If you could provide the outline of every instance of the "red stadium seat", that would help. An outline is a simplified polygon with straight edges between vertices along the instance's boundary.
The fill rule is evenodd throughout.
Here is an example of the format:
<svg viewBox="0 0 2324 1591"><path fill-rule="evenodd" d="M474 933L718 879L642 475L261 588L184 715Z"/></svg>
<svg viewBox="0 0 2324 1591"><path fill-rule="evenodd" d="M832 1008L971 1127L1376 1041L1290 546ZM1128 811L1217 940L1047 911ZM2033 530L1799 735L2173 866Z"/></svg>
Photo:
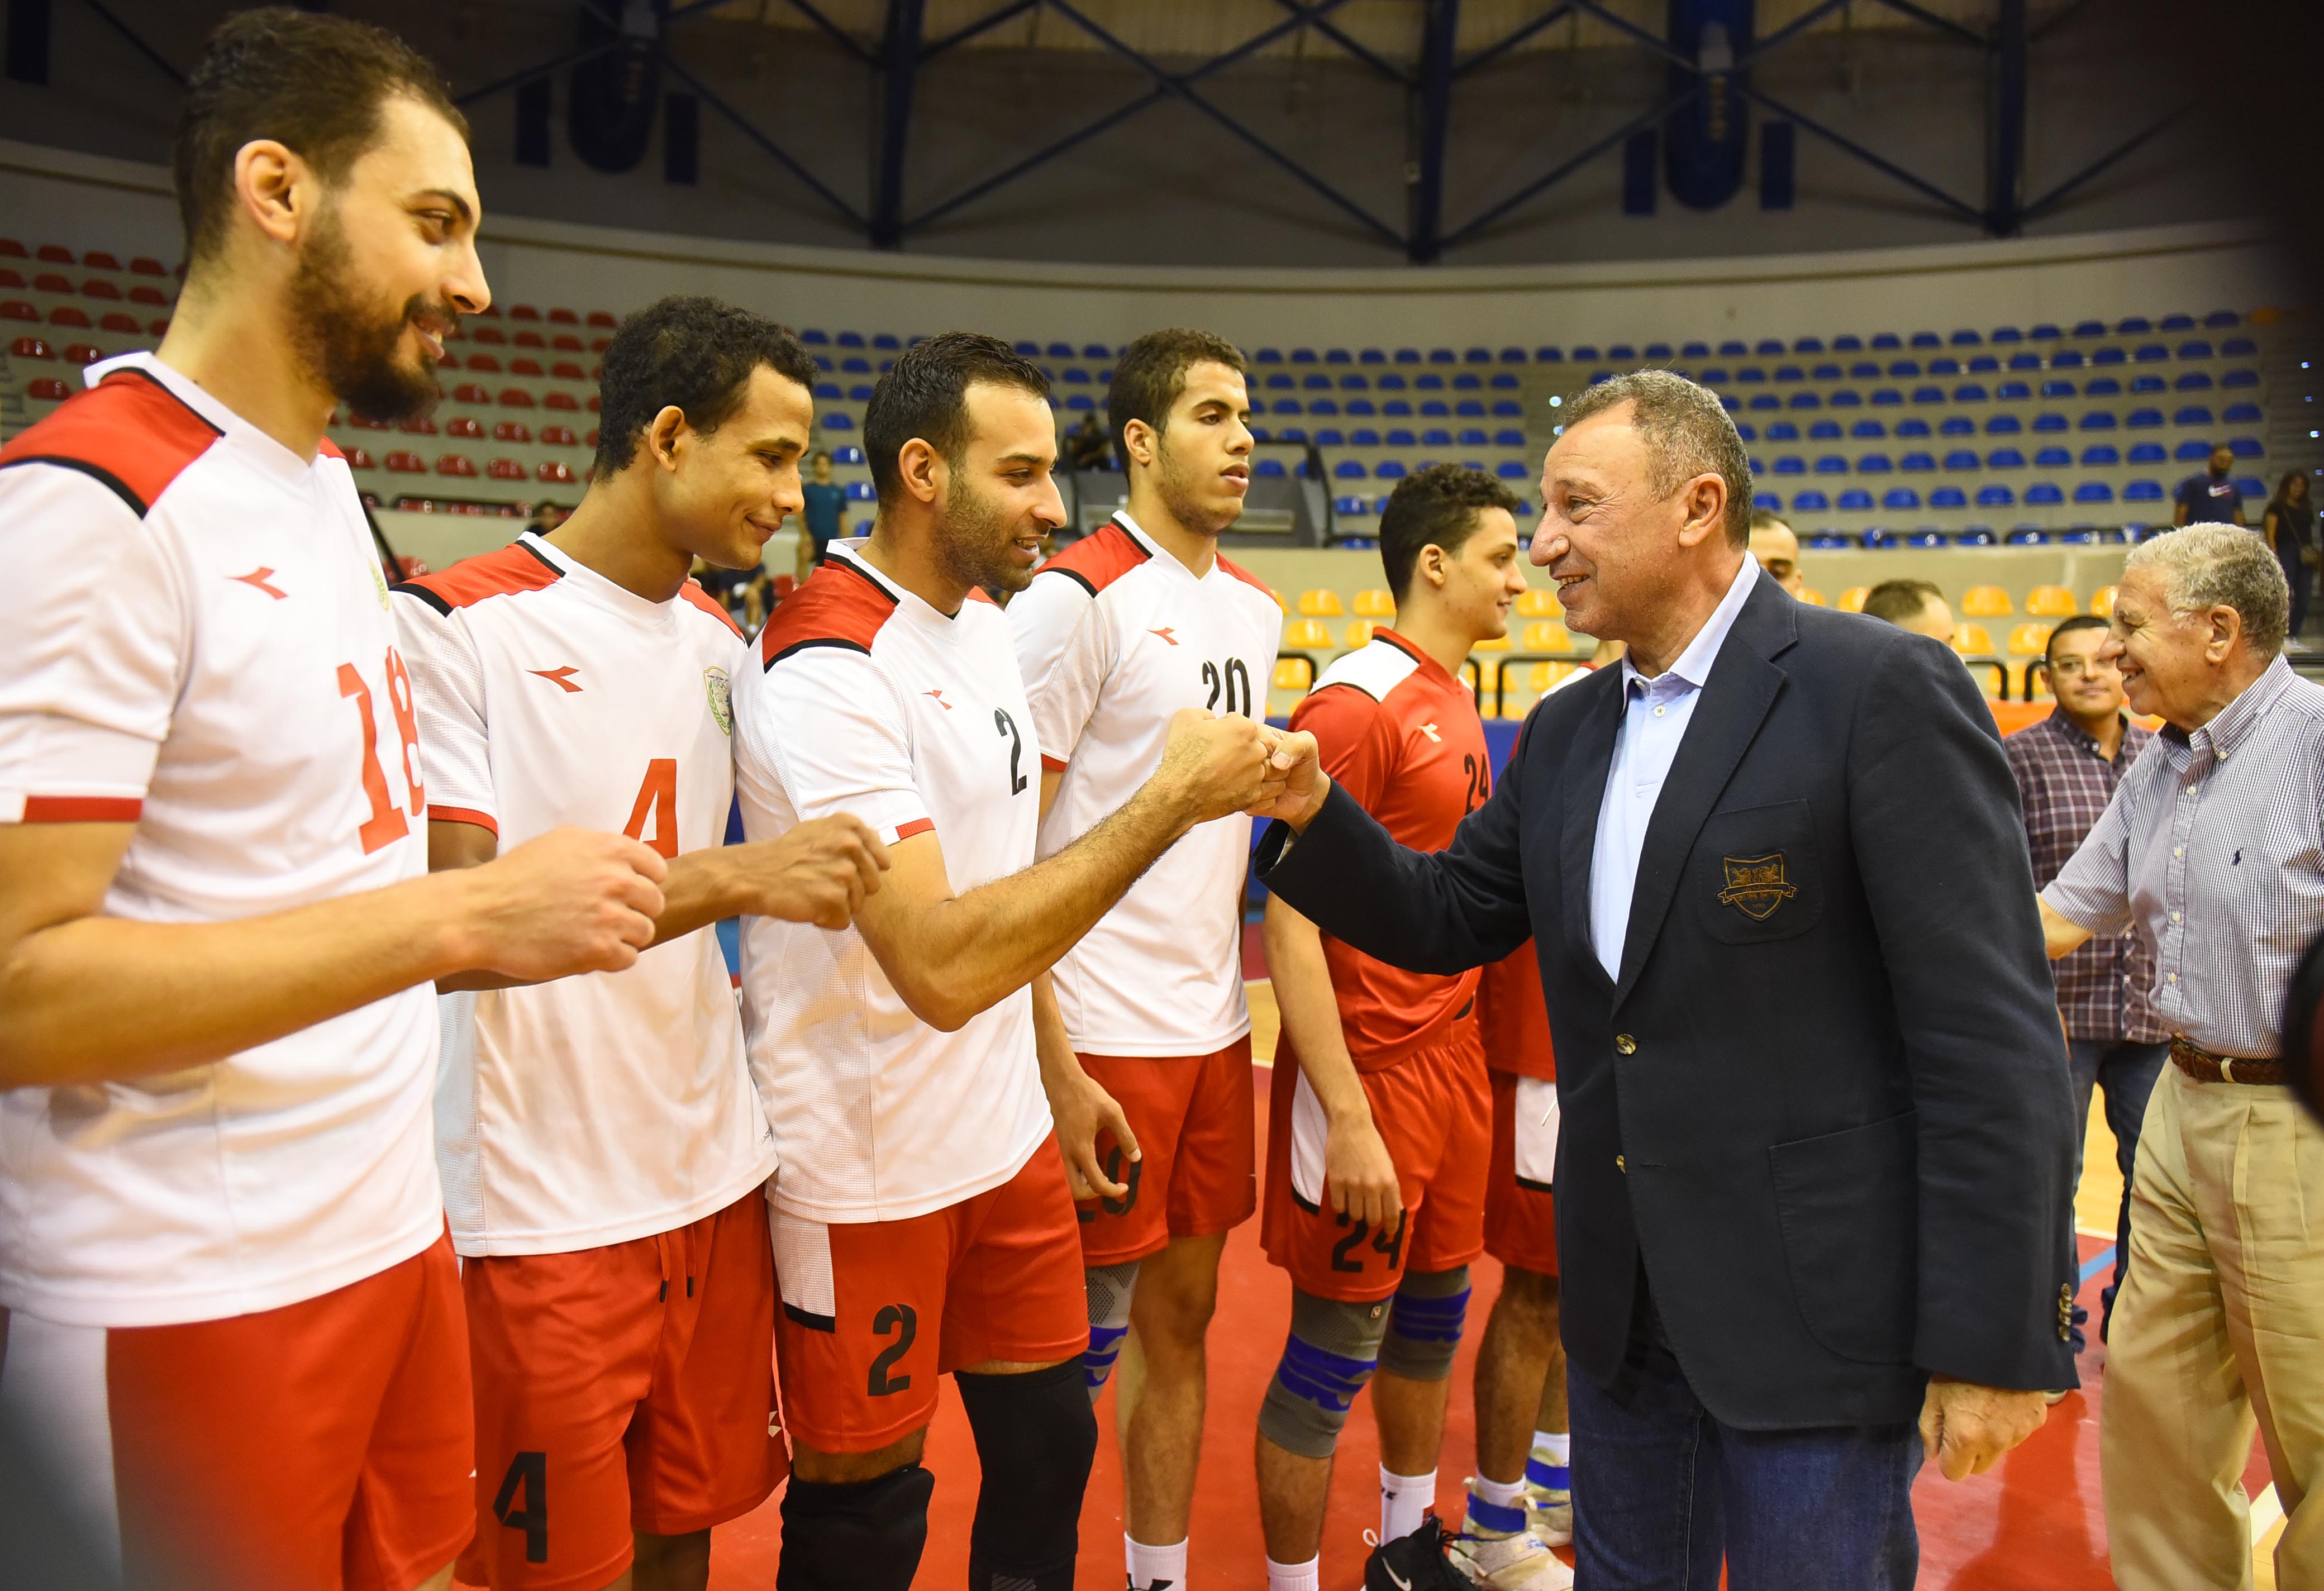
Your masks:
<svg viewBox="0 0 2324 1591"><path fill-rule="evenodd" d="M81 329L90 328L92 324L87 313L75 306L58 306L51 311L48 318L50 325Z"/></svg>
<svg viewBox="0 0 2324 1591"><path fill-rule="evenodd" d="M536 400L530 393L523 389L512 387L502 391L498 400L500 406L516 408L531 408L536 406Z"/></svg>
<svg viewBox="0 0 2324 1591"><path fill-rule="evenodd" d="M541 407L558 411L577 412L579 405L571 393L561 391L551 391L544 396L541 401Z"/></svg>
<svg viewBox="0 0 2324 1591"><path fill-rule="evenodd" d="M543 428L539 435L540 442L547 445L567 446L578 446L577 439L569 428L561 425L550 425Z"/></svg>
<svg viewBox="0 0 2324 1591"><path fill-rule="evenodd" d="M438 361L438 370L448 369L456 370L462 367L461 362L457 356L447 350Z"/></svg>
<svg viewBox="0 0 2324 1591"><path fill-rule="evenodd" d="M610 346L611 339L606 337L599 337L593 340L590 345L590 348L593 353L603 354Z"/></svg>
<svg viewBox="0 0 2324 1591"><path fill-rule="evenodd" d="M560 381L579 382L590 379L578 364L569 361L558 361L551 368L550 374Z"/></svg>
<svg viewBox="0 0 2324 1591"><path fill-rule="evenodd" d="M135 317L123 311L116 310L106 313L99 321L100 329L134 336L141 335L140 326ZM167 321L156 322L157 328L166 329Z"/></svg>
<svg viewBox="0 0 2324 1591"><path fill-rule="evenodd" d="M469 354L466 361L466 368L472 372L482 373L499 373L502 369L499 360L492 354L480 353Z"/></svg>
<svg viewBox="0 0 2324 1591"><path fill-rule="evenodd" d="M484 309L476 312L478 317L488 318L498 318L503 312L500 307L496 302L486 306Z"/></svg>
<svg viewBox="0 0 2324 1591"><path fill-rule="evenodd" d="M561 308L552 308L548 314L548 319L550 323L568 326L579 324L578 317L572 309Z"/></svg>
<svg viewBox="0 0 2324 1591"><path fill-rule="evenodd" d="M614 328L619 325L616 317L609 312L599 310L590 312L586 318L586 324L593 327Z"/></svg>
<svg viewBox="0 0 2324 1591"><path fill-rule="evenodd" d="M171 319L165 317L152 320L147 328L151 336L156 338L165 336L171 326Z"/></svg>
<svg viewBox="0 0 2324 1591"><path fill-rule="evenodd" d="M21 259L28 257L26 247L20 242L12 238L0 238L0 257L15 258Z"/></svg>
<svg viewBox="0 0 2324 1591"><path fill-rule="evenodd" d="M65 359L74 363L85 365L103 359L105 355L102 350L93 345L85 343L76 343L68 346L64 353Z"/></svg>
<svg viewBox="0 0 2324 1591"><path fill-rule="evenodd" d="M391 429L391 424L384 420L359 415L351 415L346 424L352 427L369 430L384 431Z"/></svg>
<svg viewBox="0 0 2324 1591"><path fill-rule="evenodd" d="M101 279L89 279L83 283L82 295L96 299L118 300L123 297L118 288L111 281Z"/></svg>
<svg viewBox="0 0 2324 1591"><path fill-rule="evenodd" d="M482 426L475 418L461 416L450 419L445 427L445 435L467 439L483 439L484 433Z"/></svg>
<svg viewBox="0 0 2324 1591"><path fill-rule="evenodd" d="M12 269L0 267L0 289L23 290L27 286L21 274Z"/></svg>
<svg viewBox="0 0 2324 1591"><path fill-rule="evenodd" d="M481 344L505 345L506 341L505 336L498 327L484 326L476 328L474 334L475 340Z"/></svg>
<svg viewBox="0 0 2324 1591"><path fill-rule="evenodd" d="M530 429L522 423L512 420L503 420L495 424L493 432L493 439L502 443L517 444L530 444L532 437Z"/></svg>
<svg viewBox="0 0 2324 1591"><path fill-rule="evenodd" d="M28 396L38 400L61 401L71 395L71 390L65 382L53 377L43 377L32 382L27 388Z"/></svg>
<svg viewBox="0 0 2324 1591"><path fill-rule="evenodd" d="M511 339L512 345L539 349L546 348L546 343L540 333L529 330L521 330L513 334Z"/></svg>
<svg viewBox="0 0 2324 1591"><path fill-rule="evenodd" d="M69 250L59 244L42 244L37 252L37 259L42 262L70 265L77 262L75 255Z"/></svg>
<svg viewBox="0 0 2324 1591"><path fill-rule="evenodd" d="M523 481L527 479L527 472L522 464L515 460L503 457L497 457L491 460L487 466L487 474L491 479L503 481Z"/></svg>
<svg viewBox="0 0 2324 1591"><path fill-rule="evenodd" d="M57 357L52 348L42 339L32 336L15 338L9 347L12 357L42 360L51 360Z"/></svg>
<svg viewBox="0 0 2324 1591"><path fill-rule="evenodd" d="M117 271L123 269L117 259L109 253L101 251L92 251L83 256L81 263L88 269Z"/></svg>
<svg viewBox="0 0 2324 1591"><path fill-rule="evenodd" d="M141 276L165 277L169 274L167 269L157 260L151 257L141 256L133 259L128 265L129 272Z"/></svg>
<svg viewBox="0 0 2324 1591"><path fill-rule="evenodd" d="M400 450L388 453L385 461L385 468L392 473L426 474L426 465L419 455L411 452Z"/></svg>
<svg viewBox="0 0 2324 1591"><path fill-rule="evenodd" d="M577 354L585 351L583 343L579 337L571 334L559 334L551 338L551 347L561 352L569 352Z"/></svg>
<svg viewBox="0 0 2324 1591"><path fill-rule="evenodd" d="M517 357L512 359L509 368L511 374L528 377L541 377L544 372L540 362L530 357Z"/></svg>
<svg viewBox="0 0 2324 1591"><path fill-rule="evenodd" d="M61 295L71 295L76 291L70 280L60 273L51 271L41 273L34 278L32 285L34 290L41 292Z"/></svg>
<svg viewBox="0 0 2324 1591"><path fill-rule="evenodd" d="M598 446L600 436L599 430L595 427L588 430L584 438L584 445L594 451Z"/></svg>
<svg viewBox="0 0 2324 1591"><path fill-rule="evenodd" d="M569 467L561 462L547 461L539 465L536 472L536 478L542 483L567 484L572 483L575 478Z"/></svg>
<svg viewBox="0 0 2324 1591"><path fill-rule="evenodd" d="M461 478L475 478L477 473L474 463L463 455L447 454L439 456L435 472L442 475Z"/></svg>
<svg viewBox="0 0 2324 1591"><path fill-rule="evenodd" d="M350 446L342 450L351 469L367 471L376 467L375 462L367 450L359 446Z"/></svg>
<svg viewBox="0 0 2324 1591"><path fill-rule="evenodd" d="M37 323L41 319L37 309L28 302L19 299L0 300L0 318Z"/></svg>
<svg viewBox="0 0 2324 1591"><path fill-rule="evenodd" d="M489 405L493 400L488 390L480 384L470 382L465 382L456 386L451 395L455 401L468 404Z"/></svg>
<svg viewBox="0 0 2324 1591"><path fill-rule="evenodd" d="M129 301L143 306L167 308L171 300L161 290L143 284L132 287L128 296Z"/></svg>
<svg viewBox="0 0 2324 1591"><path fill-rule="evenodd" d="M432 418L424 416L401 421L396 428L406 434L433 436L438 434L438 428Z"/></svg>
<svg viewBox="0 0 2324 1591"><path fill-rule="evenodd" d="M586 407L591 413L601 413L601 400L598 395L593 394L587 399Z"/></svg>
<svg viewBox="0 0 2324 1591"><path fill-rule="evenodd" d="M523 304L516 304L511 306L508 311L509 317L512 320L539 322L541 317L539 309L533 306Z"/></svg>

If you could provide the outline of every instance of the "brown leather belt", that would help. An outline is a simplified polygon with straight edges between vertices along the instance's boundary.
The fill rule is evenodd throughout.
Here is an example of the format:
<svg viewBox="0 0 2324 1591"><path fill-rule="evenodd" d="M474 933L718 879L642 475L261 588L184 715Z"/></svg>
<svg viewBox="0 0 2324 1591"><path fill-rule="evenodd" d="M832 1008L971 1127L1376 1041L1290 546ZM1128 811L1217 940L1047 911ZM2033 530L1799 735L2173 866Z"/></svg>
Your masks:
<svg viewBox="0 0 2324 1591"><path fill-rule="evenodd" d="M2199 1081L2280 1086L2287 1080L2283 1063L2275 1059L2250 1059L2222 1056L2208 1051L2181 1036L2173 1035L2170 1044L2170 1058L2183 1073Z"/></svg>

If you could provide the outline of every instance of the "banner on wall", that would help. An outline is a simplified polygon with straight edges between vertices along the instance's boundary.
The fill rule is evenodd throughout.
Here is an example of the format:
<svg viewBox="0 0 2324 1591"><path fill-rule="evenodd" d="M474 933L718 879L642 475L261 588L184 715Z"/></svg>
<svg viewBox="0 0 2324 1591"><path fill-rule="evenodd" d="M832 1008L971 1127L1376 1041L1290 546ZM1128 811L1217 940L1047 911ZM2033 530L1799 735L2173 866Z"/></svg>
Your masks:
<svg viewBox="0 0 2324 1591"><path fill-rule="evenodd" d="M585 48L613 42L615 47L572 69L568 125L570 141L576 155L588 165L609 175L625 172L638 166L650 145L659 96L659 35L666 18L667 0L623 0L617 23L608 20L595 5L578 6L578 42Z"/></svg>
<svg viewBox="0 0 2324 1591"><path fill-rule="evenodd" d="M1672 51L1701 68L1701 78L1674 62L1668 71L1674 94L1700 82L1701 93L1689 106L1672 115L1665 124L1665 171L1671 193L1683 204L1697 209L1712 209L1733 198L1744 181L1749 124L1748 106L1738 91L1748 72L1733 64L1750 49L1754 39L1754 0L1669 0L1667 37Z"/></svg>

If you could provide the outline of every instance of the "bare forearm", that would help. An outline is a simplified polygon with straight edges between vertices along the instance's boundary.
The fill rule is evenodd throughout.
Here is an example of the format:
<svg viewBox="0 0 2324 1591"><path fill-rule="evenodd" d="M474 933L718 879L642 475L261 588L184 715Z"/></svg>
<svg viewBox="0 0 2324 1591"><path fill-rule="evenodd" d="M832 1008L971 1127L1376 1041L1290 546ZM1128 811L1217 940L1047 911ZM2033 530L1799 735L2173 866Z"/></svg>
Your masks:
<svg viewBox="0 0 2324 1591"><path fill-rule="evenodd" d="M1301 1070L1328 1116L1337 1117L1360 1110L1369 1117L1369 1106L1347 1045L1320 933L1314 925L1277 900L1270 902L1263 933L1268 965L1284 1029Z"/></svg>
<svg viewBox="0 0 2324 1591"><path fill-rule="evenodd" d="M2046 955L2054 961L2070 953L2092 937L2090 931L2067 918L2037 896L2037 902L2044 936Z"/></svg>
<svg viewBox="0 0 2324 1591"><path fill-rule="evenodd" d="M226 923L158 924L98 916L79 917L23 936L0 968L0 1084L55 1086L136 1078L211 1062L355 1009L469 964L476 952L461 942L456 882L434 876L278 914Z"/></svg>

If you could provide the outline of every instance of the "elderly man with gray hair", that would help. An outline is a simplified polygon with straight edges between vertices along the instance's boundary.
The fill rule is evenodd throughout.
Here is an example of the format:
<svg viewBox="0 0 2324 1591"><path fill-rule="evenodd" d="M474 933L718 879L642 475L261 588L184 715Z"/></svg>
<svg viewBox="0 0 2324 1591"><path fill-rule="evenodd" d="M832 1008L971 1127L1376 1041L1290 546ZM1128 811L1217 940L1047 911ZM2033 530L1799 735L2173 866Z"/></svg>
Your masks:
<svg viewBox="0 0 2324 1591"><path fill-rule="evenodd" d="M2122 1591L2251 1586L2249 1504L2241 1482L2256 1421L2287 1523L2275 1557L2279 1586L2324 1585L2324 1131L2282 1088L2281 1013L2301 955L2324 924L2324 689L2294 675L2282 657L2290 593L2278 563L2261 538L2233 526L2194 526L2141 543L2127 561L2102 659L2118 659L2130 710L2166 720L2081 846L2040 897L2050 955L2061 957L2090 937L2135 931L2154 954L2153 1007L2171 1033L2172 1062L2149 1099L2131 1188L2129 1276L2114 1311L2101 1427L2102 1465L2112 1570Z"/></svg>
<svg viewBox="0 0 2324 1591"><path fill-rule="evenodd" d="M1554 1188L1569 1379L1579 1584L1714 1591L1723 1565L1730 1591L1902 1591L1918 1565L1909 1486L1924 1454L1954 1480L1987 1467L2042 1423L2044 1389L2073 1384L2068 1323L2075 1270L2066 1222L2073 1129L2066 1066L2012 776L1978 691L1945 645L1883 623L1794 601L1747 553L1751 472L1736 428L1711 392L1668 372L1644 371L1594 385L1572 404L1546 461L1532 556L1556 578L1569 628L1628 645L1624 661L1543 699L1489 796L1436 854L1405 850L1326 778L1260 844L1262 878L1324 931L1390 964L1443 974L1501 960L1533 938L1558 1057Z"/></svg>

